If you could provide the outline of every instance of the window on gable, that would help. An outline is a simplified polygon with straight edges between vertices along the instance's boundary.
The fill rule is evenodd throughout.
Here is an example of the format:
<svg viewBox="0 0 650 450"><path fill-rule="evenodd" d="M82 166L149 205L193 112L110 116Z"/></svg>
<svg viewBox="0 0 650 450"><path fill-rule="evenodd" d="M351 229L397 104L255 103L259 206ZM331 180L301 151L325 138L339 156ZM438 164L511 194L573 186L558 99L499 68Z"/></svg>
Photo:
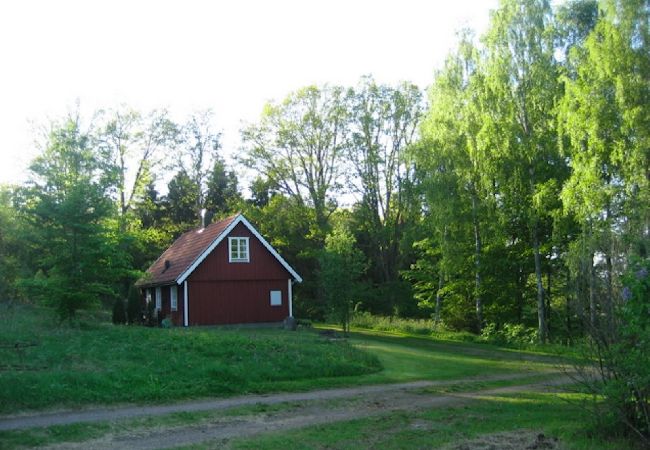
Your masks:
<svg viewBox="0 0 650 450"><path fill-rule="evenodd" d="M249 262L249 237L229 237L229 262Z"/></svg>
<svg viewBox="0 0 650 450"><path fill-rule="evenodd" d="M178 297L177 293L178 293L176 285L172 285L171 287L170 285L170 294L171 310L173 311L177 311L178 305L177 306L178 301Z"/></svg>

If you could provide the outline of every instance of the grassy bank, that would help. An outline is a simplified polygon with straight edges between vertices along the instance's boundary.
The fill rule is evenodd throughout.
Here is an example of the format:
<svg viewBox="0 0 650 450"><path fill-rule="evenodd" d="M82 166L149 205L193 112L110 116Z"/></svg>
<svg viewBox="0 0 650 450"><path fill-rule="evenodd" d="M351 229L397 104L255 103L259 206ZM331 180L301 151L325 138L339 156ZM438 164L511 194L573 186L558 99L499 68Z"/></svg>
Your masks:
<svg viewBox="0 0 650 450"><path fill-rule="evenodd" d="M287 332L275 329L165 329L119 326L87 318L74 325L58 325L50 311L31 307L18 307L2 311L4 320L0 321L0 413L57 406L74 406L92 404L169 402L181 399L271 391L296 385L305 388L331 378L356 376L379 371L381 367L377 358L342 341L330 341L310 332Z"/></svg>

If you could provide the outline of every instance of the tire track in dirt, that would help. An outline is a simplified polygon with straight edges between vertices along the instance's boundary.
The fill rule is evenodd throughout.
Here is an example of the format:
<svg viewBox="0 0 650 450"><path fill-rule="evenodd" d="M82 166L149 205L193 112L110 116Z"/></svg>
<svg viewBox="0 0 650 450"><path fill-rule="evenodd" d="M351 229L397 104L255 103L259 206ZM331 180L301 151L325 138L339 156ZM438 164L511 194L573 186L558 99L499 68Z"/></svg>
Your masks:
<svg viewBox="0 0 650 450"><path fill-rule="evenodd" d="M65 443L47 447L51 449L93 449L102 450L128 448L136 450L161 449L210 442L214 444L224 445L233 438L248 437L275 431L294 429L370 417L398 411L415 411L423 409L453 405L457 406L485 396L544 390L549 390L556 386L571 382L571 378L565 375L560 376L556 376L536 383L450 394L431 394L423 393L421 388L439 385L431 382L423 382L384 386L390 388L381 390L374 386L368 386L346 390L349 397L333 406L330 401L342 397L331 397L332 392L324 391L317 392L328 392L328 396L314 397L309 405L279 412L233 417L221 417L196 425L179 426L167 428L152 428L105 436L101 438L78 443ZM350 394L353 389L356 393ZM334 390L340 392L345 390Z"/></svg>
<svg viewBox="0 0 650 450"><path fill-rule="evenodd" d="M148 416L158 416L181 412L193 412L225 410L237 407L262 404L271 405L281 403L320 400L327 400L400 391L405 391L429 387L445 386L463 383L513 380L542 374L539 372L531 372L472 377L442 381L417 381L400 383L358 386L354 387L317 390L303 392L240 396L229 398L190 401L164 405L140 406L128 406L68 411L60 411L0 417L0 431L13 430L61 425L110 421Z"/></svg>

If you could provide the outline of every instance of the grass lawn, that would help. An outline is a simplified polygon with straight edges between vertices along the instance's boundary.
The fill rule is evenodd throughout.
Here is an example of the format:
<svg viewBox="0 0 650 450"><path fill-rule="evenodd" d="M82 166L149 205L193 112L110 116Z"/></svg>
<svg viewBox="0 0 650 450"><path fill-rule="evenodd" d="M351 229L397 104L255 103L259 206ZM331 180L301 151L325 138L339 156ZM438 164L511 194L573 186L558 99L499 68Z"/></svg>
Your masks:
<svg viewBox="0 0 650 450"><path fill-rule="evenodd" d="M536 381L545 373L556 371L561 360L551 355L502 349L490 345L436 340L431 337L357 329L348 341L332 341L319 337L317 329L292 332L270 329L156 329L116 326L87 317L75 326L58 326L49 311L40 308L20 307L4 312L0 326L0 413L8 414L23 410L130 402L135 403L169 402L192 398L222 396L251 392L295 391L328 387L423 380L452 380L477 377L475 381L422 389L422 395L438 395ZM491 433L528 429L559 437L567 449L631 449L625 441L602 442L585 431L590 423L585 411L565 399L579 399L579 394L524 393L485 396L462 406L386 414L380 416L231 441L228 446L235 448L389 448L436 448ZM60 442L84 441L120 431L194 424L233 414L249 414L298 407L289 403L271 406L252 406L229 411L182 413L105 423L74 424L0 433L0 447L40 446ZM523 374L519 380L483 380L479 378L514 373ZM10 346L17 342L37 344L18 351Z"/></svg>
<svg viewBox="0 0 650 450"><path fill-rule="evenodd" d="M534 436L541 431L548 438L558 438L562 449L573 450L623 450L636 448L628 441L614 437L604 441L602 435L590 432L590 419L585 411L577 405L582 399L580 394L527 393L486 396L461 406L439 408L418 412L399 412L369 418L292 430L288 433L282 432L231 441L228 448L237 449L377 449L404 449L442 448L448 450L471 449L521 448L506 446L508 442L497 434L525 430ZM212 446L205 444L185 448L222 448L219 442Z"/></svg>
<svg viewBox="0 0 650 450"><path fill-rule="evenodd" d="M392 336L379 332L355 333L349 342L323 339L314 331L287 332L277 329L218 329L214 328L166 329L120 326L86 318L75 326L58 325L49 310L31 307L17 307L2 313L7 319L0 322L0 414L47 408L122 403L158 403L193 398L279 391L291 391L340 386L428 379L448 379L509 373L552 370L556 364L550 360L527 360L528 353L497 349L478 344L447 343L424 337ZM35 345L17 350L12 347L16 343L30 343Z"/></svg>
<svg viewBox="0 0 650 450"><path fill-rule="evenodd" d="M49 310L21 306L8 311L3 307L0 329L0 414L53 407L130 402L135 403L169 402L181 399L239 394L250 392L265 392L291 387L294 382L299 389L319 385L319 380L340 377L350 377L379 371L381 367L376 357L341 341L328 341L311 332L289 332L278 329L163 329L134 326L117 326L87 319L74 326L59 326ZM34 345L17 349L15 343L25 343Z"/></svg>
<svg viewBox="0 0 650 450"><path fill-rule="evenodd" d="M527 352L502 349L484 344L461 343L438 341L428 337L364 330L358 330L351 334L350 342L357 347L376 355L384 368L381 372L362 377L368 382L397 382L426 379L435 380L443 380L517 373L557 371L563 360L559 358Z"/></svg>

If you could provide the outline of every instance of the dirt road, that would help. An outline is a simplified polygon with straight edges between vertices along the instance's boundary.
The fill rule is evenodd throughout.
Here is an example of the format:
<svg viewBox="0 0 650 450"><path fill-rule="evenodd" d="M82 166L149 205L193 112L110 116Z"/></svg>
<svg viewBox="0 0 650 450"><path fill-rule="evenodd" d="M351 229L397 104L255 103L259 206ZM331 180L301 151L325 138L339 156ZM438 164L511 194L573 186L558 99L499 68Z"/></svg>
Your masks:
<svg viewBox="0 0 650 450"><path fill-rule="evenodd" d="M445 382L419 381L398 384L365 386L294 393L239 397L227 399L188 402L162 406L128 407L70 412L63 412L6 418L0 418L0 430L18 429L88 422L103 422L136 417L157 416L178 412L215 411L226 410L249 405L270 405L286 403L287 407L274 412L236 416L220 415L196 425L151 428L106 435L99 439L78 443L64 443L49 448L78 448L111 449L121 448L144 449L170 448L183 445L199 444L209 441L223 444L234 437L251 436L263 433L367 417L403 410L407 411L449 405L457 405L485 395L549 389L553 386L569 382L570 378L556 373L539 383L442 395L423 392L423 388L440 387L453 384L502 380L512 380L531 375L513 374L509 376L471 378Z"/></svg>

